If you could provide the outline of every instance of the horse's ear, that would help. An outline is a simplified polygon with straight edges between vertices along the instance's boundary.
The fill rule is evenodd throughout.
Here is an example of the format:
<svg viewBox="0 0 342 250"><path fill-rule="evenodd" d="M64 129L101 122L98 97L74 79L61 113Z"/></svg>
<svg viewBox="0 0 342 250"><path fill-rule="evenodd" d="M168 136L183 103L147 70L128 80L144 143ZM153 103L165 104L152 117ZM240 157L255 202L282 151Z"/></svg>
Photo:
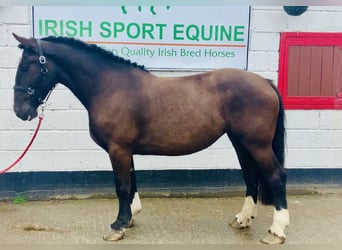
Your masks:
<svg viewBox="0 0 342 250"><path fill-rule="evenodd" d="M12 34L16 40L20 43L18 46L19 48L24 49L29 49L34 50L35 46L34 41L33 43L32 39L28 39L20 36L14 33L12 33Z"/></svg>

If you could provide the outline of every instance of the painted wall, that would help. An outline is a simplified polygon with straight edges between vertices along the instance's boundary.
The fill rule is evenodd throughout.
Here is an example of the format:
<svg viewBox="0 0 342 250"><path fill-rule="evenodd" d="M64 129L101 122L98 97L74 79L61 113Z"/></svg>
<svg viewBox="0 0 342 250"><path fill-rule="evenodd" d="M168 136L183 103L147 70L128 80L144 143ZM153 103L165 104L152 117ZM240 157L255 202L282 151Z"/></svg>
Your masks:
<svg viewBox="0 0 342 250"><path fill-rule="evenodd" d="M49 100L41 131L31 150L21 163L12 171L61 171L84 170L111 170L108 155L91 140L88 131L87 113L75 97L64 86L59 86L53 93ZM17 47L17 42L12 38L11 33L15 32L23 36L32 36L31 19L31 7L0 7L0 158L0 168L4 168L18 157L29 140L38 121L24 122L16 118L12 110L13 100L13 93L12 89L16 68L20 58L21 52ZM277 82L278 77L279 45L280 31L308 31L341 32L342 8L337 6L317 7L310 7L309 11L298 17L293 17L286 14L281 7L252 7L251 20L251 31L248 68L253 71ZM287 111L288 147L286 164L288 168L342 168L342 111L326 110L323 111ZM135 156L136 170L167 169L206 169L210 168L223 169L235 169L239 167L235 153L228 139L224 136L208 149L192 155L177 157ZM191 74L191 72L154 72L155 74L165 76Z"/></svg>

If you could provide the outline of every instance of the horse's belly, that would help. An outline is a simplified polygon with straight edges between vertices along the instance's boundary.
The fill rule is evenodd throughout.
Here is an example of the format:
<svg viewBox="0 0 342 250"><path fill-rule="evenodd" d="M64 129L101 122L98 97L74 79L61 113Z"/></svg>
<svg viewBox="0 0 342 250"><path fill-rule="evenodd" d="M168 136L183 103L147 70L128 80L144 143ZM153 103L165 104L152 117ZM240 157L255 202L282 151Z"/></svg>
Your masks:
<svg viewBox="0 0 342 250"><path fill-rule="evenodd" d="M204 149L208 147L214 143L224 132L194 134L192 133L187 134L181 131L171 136L170 133L165 133L164 136L156 137L150 137L143 140L136 144L134 148L134 154L153 155L168 155L173 156L190 154Z"/></svg>

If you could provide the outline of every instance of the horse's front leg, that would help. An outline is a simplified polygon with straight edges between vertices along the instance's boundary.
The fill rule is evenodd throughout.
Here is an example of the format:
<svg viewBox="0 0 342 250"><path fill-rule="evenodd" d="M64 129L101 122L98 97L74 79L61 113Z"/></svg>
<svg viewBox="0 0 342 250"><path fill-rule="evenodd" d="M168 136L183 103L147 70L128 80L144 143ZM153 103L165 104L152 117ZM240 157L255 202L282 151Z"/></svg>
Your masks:
<svg viewBox="0 0 342 250"><path fill-rule="evenodd" d="M108 235L104 235L104 240L112 241L116 241L122 239L125 233L125 228L130 227L132 218L131 205L134 194L136 190L132 190L131 170L133 167L132 160L132 156L131 152L122 148L118 146L113 146L109 151L109 153L115 177L115 181L116 191L119 202L119 209L118 213L117 218L111 225L112 232Z"/></svg>

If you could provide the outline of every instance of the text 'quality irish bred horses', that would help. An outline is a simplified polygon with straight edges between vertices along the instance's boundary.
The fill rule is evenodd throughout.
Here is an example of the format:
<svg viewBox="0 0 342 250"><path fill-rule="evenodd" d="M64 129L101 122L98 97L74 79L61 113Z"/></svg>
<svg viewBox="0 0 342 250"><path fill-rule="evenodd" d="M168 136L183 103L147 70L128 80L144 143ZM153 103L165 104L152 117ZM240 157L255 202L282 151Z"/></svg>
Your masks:
<svg viewBox="0 0 342 250"><path fill-rule="evenodd" d="M119 202L118 216L112 225L110 233L103 238L107 240L118 240L124 237L125 229L132 224L132 218L142 209L137 189L132 155L167 155L172 156L190 154L208 147L226 132L236 151L240 163L247 188L245 201L241 210L230 225L234 228L244 228L249 227L256 215L256 204L258 200L265 204L274 206L273 222L262 241L266 243L283 243L286 237L284 232L289 223L286 196L286 173L284 167L284 147L285 142L284 111L280 97L274 85L269 81L253 73L235 69L222 69L185 77L158 77L148 71L143 67L114 55L95 45L90 45L75 39L59 37L49 37L41 39L25 38L13 34L18 41L23 52L18 68L15 81L14 110L17 116L23 120L31 120L37 116L37 109L58 82L71 90L88 111L91 138L109 154L114 172L116 191Z"/></svg>

